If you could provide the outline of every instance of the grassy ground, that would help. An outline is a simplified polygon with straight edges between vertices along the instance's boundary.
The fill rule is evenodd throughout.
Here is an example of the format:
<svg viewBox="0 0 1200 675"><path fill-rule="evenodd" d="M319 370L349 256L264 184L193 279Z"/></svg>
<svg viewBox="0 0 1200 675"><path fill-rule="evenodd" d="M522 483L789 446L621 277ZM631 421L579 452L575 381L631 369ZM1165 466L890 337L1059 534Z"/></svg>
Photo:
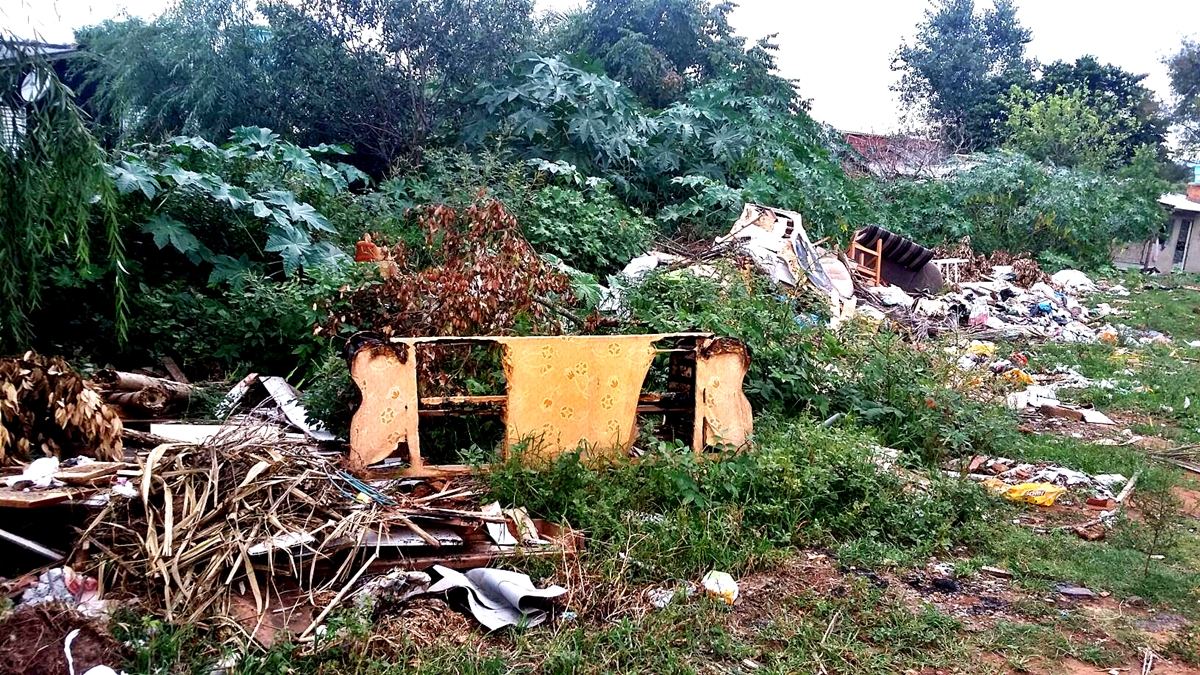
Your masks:
<svg viewBox="0 0 1200 675"><path fill-rule="evenodd" d="M1016 417L998 407L999 396L962 383L960 395L974 407L941 410L944 382L934 392L879 395L876 409L864 405L829 429L814 416L774 411L757 420L758 450L718 462L698 464L676 448L658 447L641 464L593 471L571 456L537 472L514 463L492 472L489 482L496 499L587 531L587 550L577 560L513 565L538 580L566 584L574 617L539 628L488 635L434 600L422 600L399 612L350 611L334 617L328 639L314 651L286 645L243 653L227 673L754 673L902 673L1095 672L1096 667L1140 669L1144 647L1172 660L1174 672L1200 672L1200 512L1185 513L1200 486L1188 475L1148 459L1144 444L1049 433L1021 433ZM1171 334L1172 345L1011 345L1029 356L1035 373L1072 365L1094 380L1112 379L1112 388L1096 386L1069 393L1128 423L1133 433L1172 447L1200 438L1200 351L1184 344L1200 337L1200 292L1191 278L1127 278L1130 297L1099 297L1124 313L1112 321ZM1102 541L1086 541L1056 525L1077 522L1087 512L1018 506L987 496L973 483L943 478L933 462L978 450L1026 461L1046 460L1093 473L1143 473L1130 511ZM224 653L220 633L202 635L129 614L115 628L136 649L130 673L204 672ZM710 569L727 570L740 580L743 597L732 607L682 591ZM900 466L881 471L874 463L876 442L905 447ZM1054 589L1059 582L1085 586L1100 596L1093 600L1070 601ZM655 610L644 597L648 588L680 588L671 605ZM888 365L855 364L863 371L880 370L886 382ZM937 587L933 578L954 576L955 588ZM984 566L1008 570L1011 580L983 572ZM884 410L882 421L862 411ZM889 382L881 391L903 390Z"/></svg>

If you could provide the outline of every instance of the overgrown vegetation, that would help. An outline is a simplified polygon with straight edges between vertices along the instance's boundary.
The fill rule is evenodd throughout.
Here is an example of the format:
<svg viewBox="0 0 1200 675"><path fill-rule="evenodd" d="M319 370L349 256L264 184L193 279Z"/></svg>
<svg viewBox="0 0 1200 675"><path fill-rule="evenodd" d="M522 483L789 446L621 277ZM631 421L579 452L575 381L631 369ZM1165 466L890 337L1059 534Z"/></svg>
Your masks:
<svg viewBox="0 0 1200 675"><path fill-rule="evenodd" d="M782 287L732 258L695 270L662 269L635 281L615 275L630 260L669 237L681 248L726 232L745 201L798 210L811 237L842 245L861 224L877 223L930 245L969 238L977 251L1033 252L1047 268L1106 269L1113 243L1145 240L1165 225L1158 199L1174 171L1162 142L1167 122L1141 77L1087 56L1038 68L1023 51L1031 37L1010 1L979 13L971 0L939 0L897 57L901 94L949 151L975 150L940 180L877 179L834 130L812 120L800 90L776 71L772 41L747 42L727 23L730 7L697 0L594 0L579 10L537 21L529 1L324 0L301 5L233 0L183 0L154 22L112 21L79 33L83 53L67 67L29 58L0 63L5 140L0 152L0 341L7 352L34 348L88 362L141 366L171 355L196 379L228 380L248 371L285 375L308 391L305 404L335 432L345 434L356 394L341 354L347 337L362 329L400 336L709 330L746 341L753 359L744 387L758 414L753 448L709 461L645 433L640 460L596 467L582 450L536 467L512 457L479 477L492 498L586 531L589 545L570 571L556 563L520 561L535 577L572 574L589 588L577 601L578 624L491 639L477 649L369 639L371 617L351 612L331 620L334 645L311 657L290 646L244 656L233 672L327 672L694 671L762 666L777 672L893 672L963 663L965 654L983 648L1015 663L1067 654L1096 665L1115 665L1133 643L1102 649L1065 635L1076 620L1026 599L1021 622L1000 623L990 635L965 637L958 620L937 609L906 607L883 576L920 572L931 558L955 563L965 579L985 564L1005 566L1022 594L1049 593L1056 582L1076 583L1196 617L1197 539L1176 516L1177 475L1149 465L1140 449L1023 432L1000 403L1009 385L961 383L943 342L920 343L865 321L827 330L827 300ZM1129 326L1169 331L1175 345L1018 345L1036 370L1069 365L1112 384L1062 394L1116 413L1141 415L1133 430L1189 444L1200 438L1200 374L1180 343L1200 336L1194 289L1149 287L1129 276L1136 298L1106 297ZM1145 477L1138 518L1099 543L1011 524L1022 511L940 471L947 460L981 453ZM617 601L652 586L673 587L716 568L742 576L767 574L811 555L840 580L827 592L789 590L746 632L724 608L697 599L644 616ZM123 615L117 632L134 644L138 673L212 665L202 635ZM1190 43L1171 61L1177 122L1187 133L1192 108ZM470 460L489 461L497 454L464 426L444 438ZM500 381L501 364L489 360L467 385L477 394ZM618 321L601 319L602 285L622 296ZM382 260L351 262L369 233ZM1183 633L1173 653L1196 659Z"/></svg>

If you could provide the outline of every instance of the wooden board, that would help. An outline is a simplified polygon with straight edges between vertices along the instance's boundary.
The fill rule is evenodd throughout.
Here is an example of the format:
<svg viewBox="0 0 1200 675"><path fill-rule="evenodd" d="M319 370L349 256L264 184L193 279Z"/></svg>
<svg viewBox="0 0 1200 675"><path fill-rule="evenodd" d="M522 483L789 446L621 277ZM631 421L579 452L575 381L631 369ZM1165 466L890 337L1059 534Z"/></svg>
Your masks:
<svg viewBox="0 0 1200 675"><path fill-rule="evenodd" d="M54 476L54 478L68 484L77 485L92 485L99 480L115 474L127 465L121 462L95 462L60 469Z"/></svg>
<svg viewBox="0 0 1200 675"><path fill-rule="evenodd" d="M96 491L91 489L63 489L32 491L27 492L0 486L0 508L35 508L48 506L74 500L82 500Z"/></svg>

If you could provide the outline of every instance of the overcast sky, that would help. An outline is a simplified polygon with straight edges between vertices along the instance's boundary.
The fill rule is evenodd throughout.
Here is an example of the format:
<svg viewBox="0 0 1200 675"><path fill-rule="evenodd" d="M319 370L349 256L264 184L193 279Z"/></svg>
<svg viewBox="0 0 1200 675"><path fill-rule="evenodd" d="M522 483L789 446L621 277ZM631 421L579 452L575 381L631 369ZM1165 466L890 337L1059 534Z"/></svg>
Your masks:
<svg viewBox="0 0 1200 675"><path fill-rule="evenodd" d="M743 0L731 17L736 31L751 39L778 32L780 70L786 76L797 80L803 97L811 99L814 117L844 130L893 131L899 121L895 97L889 88L897 78L890 68L891 56L901 41L913 35L929 0L883 0L806 3L793 0ZM1102 3L1080 0L1018 0L1020 21L1034 33L1028 53L1045 63L1090 54L1136 73L1149 73L1147 84L1165 100L1170 92L1162 57L1178 49L1183 37L1200 37L1200 2L1189 0L1145 0ZM0 24L25 37L36 33L48 41L70 41L73 29L125 13L150 18L162 10L168 0L0 0ZM579 5L579 0L537 0L539 8L563 10Z"/></svg>

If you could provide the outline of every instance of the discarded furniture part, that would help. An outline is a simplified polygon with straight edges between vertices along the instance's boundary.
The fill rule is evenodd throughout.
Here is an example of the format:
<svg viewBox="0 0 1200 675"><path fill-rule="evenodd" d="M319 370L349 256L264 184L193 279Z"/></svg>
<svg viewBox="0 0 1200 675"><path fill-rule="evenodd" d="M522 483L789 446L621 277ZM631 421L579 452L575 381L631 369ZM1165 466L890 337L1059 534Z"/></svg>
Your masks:
<svg viewBox="0 0 1200 675"><path fill-rule="evenodd" d="M350 358L351 377L362 393L362 401L352 420L350 434L350 466L360 468L378 462L388 457L401 447L407 448L411 471L424 468L420 453L417 390L417 365L414 345L407 342L393 344L378 340L367 340L362 343Z"/></svg>
<svg viewBox="0 0 1200 675"><path fill-rule="evenodd" d="M696 404L694 439L700 439L695 448L724 446L738 448L745 444L753 427L753 416L750 404L743 392L742 384L750 364L749 354L741 342L727 338L706 339L697 353L695 374Z"/></svg>
<svg viewBox="0 0 1200 675"><path fill-rule="evenodd" d="M610 450L613 456L625 456L635 437L637 408L642 385L657 351L654 344L659 338L654 335L627 336L503 338L504 364L508 388L505 416L505 443L508 448L529 438L528 452L545 460L586 445L595 445L602 452Z"/></svg>
<svg viewBox="0 0 1200 675"><path fill-rule="evenodd" d="M0 359L0 465L29 460L39 454L65 458L79 454L87 454L103 460L118 460L122 458L122 423L115 411L104 403L100 394L92 388L60 358L41 356L31 351L17 358Z"/></svg>
<svg viewBox="0 0 1200 675"><path fill-rule="evenodd" d="M441 565L434 565L429 569L434 582L427 589L427 593L445 593L453 604L464 606L471 615L490 631L512 626L535 627L545 622L549 615L549 602L566 594L566 589L554 584L542 590L535 587L528 575L506 570L487 568L470 569L463 573Z"/></svg>
<svg viewBox="0 0 1200 675"><path fill-rule="evenodd" d="M608 459L626 456L635 437L637 413L664 413L681 418L687 416L693 451L700 452L711 445L741 447L752 434L752 414L741 384L751 361L744 345L736 340L698 333L609 336L421 338L395 338L388 340L363 333L356 337L350 361L351 376L362 391L362 403L351 423L350 466L360 469L400 452L409 461L405 476L432 476L466 472L467 466L426 464L420 452L419 427L422 416L489 413L501 415L505 425L505 448L528 441L527 457L546 459L587 446ZM455 344L500 345L508 391L502 396L418 397L418 345L434 346ZM658 354L669 354L674 390L661 394L641 394L650 364Z"/></svg>
<svg viewBox="0 0 1200 675"><path fill-rule="evenodd" d="M150 388L157 388L166 394L170 401L183 402L190 398L193 389L189 384L151 376L108 369L98 370L91 379L98 385L107 390L115 392L135 392Z"/></svg>
<svg viewBox="0 0 1200 675"><path fill-rule="evenodd" d="M763 271L777 281L792 286L798 286L806 280L826 293L835 291L819 260L821 256L809 239L803 227L801 215L795 212L747 203L742 213L727 235L715 239L718 246L732 241L738 243Z"/></svg>
<svg viewBox="0 0 1200 675"><path fill-rule="evenodd" d="M882 257L882 241L878 239L869 247L854 239L851 243L849 256L856 265L856 271L863 280L865 285L875 287L883 285L883 281L881 273Z"/></svg>
<svg viewBox="0 0 1200 675"><path fill-rule="evenodd" d="M871 251L875 258L879 281L902 287L905 291L921 291L933 293L940 291L943 285L942 275L937 266L932 264L934 252L906 238L875 225L871 225L856 231L850 253L857 255L859 251Z"/></svg>
<svg viewBox="0 0 1200 675"><path fill-rule="evenodd" d="M953 257L949 258L933 259L931 262L937 267L943 278L944 283L953 286L957 286L962 280L962 266L970 261L964 258Z"/></svg>

